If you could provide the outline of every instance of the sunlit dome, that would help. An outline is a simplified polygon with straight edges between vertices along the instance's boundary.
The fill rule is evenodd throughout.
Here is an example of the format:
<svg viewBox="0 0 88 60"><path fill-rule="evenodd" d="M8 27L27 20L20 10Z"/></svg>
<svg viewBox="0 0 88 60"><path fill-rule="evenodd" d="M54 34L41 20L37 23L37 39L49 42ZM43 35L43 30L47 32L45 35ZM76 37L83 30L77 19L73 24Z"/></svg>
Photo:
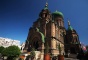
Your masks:
<svg viewBox="0 0 88 60"><path fill-rule="evenodd" d="M56 10L56 11L51 14L56 15L58 15L62 17L64 17L63 13Z"/></svg>

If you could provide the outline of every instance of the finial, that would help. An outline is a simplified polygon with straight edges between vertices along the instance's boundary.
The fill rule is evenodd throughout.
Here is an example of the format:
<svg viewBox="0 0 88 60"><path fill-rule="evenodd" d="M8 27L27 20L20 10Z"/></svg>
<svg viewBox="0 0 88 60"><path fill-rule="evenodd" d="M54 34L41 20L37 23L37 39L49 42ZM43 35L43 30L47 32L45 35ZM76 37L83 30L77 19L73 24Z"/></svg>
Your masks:
<svg viewBox="0 0 88 60"><path fill-rule="evenodd" d="M68 25L70 25L70 21L68 19Z"/></svg>
<svg viewBox="0 0 88 60"><path fill-rule="evenodd" d="M46 5L44 6L48 6L48 0L46 0Z"/></svg>
<svg viewBox="0 0 88 60"><path fill-rule="evenodd" d="M58 12L58 10L55 11Z"/></svg>
<svg viewBox="0 0 88 60"><path fill-rule="evenodd" d="M70 26L70 22L68 18L67 17L68 22L68 26Z"/></svg>
<svg viewBox="0 0 88 60"><path fill-rule="evenodd" d="M45 6L47 7L48 5L47 1Z"/></svg>
<svg viewBox="0 0 88 60"><path fill-rule="evenodd" d="M44 9L44 10L48 9L48 4L47 1Z"/></svg>

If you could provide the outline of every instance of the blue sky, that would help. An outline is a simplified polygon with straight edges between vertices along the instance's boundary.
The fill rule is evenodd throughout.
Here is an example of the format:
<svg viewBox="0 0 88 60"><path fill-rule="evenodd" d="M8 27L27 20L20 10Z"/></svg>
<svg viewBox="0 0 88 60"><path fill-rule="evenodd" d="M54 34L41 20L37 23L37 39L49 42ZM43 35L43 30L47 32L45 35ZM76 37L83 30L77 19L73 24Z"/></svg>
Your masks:
<svg viewBox="0 0 88 60"><path fill-rule="evenodd" d="M24 43L27 37L29 28L31 27L34 21L36 21L36 20L39 16L40 11L44 8L46 1L47 0L0 0L0 37L11 38L11 39L20 40L22 44L23 41ZM48 7L51 12L53 12L57 10L62 12L64 15L64 21L66 29L68 25L67 23L68 19L67 19L68 17L71 23L71 26L76 30L79 36L81 42L87 45L88 45L88 25L87 27L88 23L88 0L48 0Z"/></svg>

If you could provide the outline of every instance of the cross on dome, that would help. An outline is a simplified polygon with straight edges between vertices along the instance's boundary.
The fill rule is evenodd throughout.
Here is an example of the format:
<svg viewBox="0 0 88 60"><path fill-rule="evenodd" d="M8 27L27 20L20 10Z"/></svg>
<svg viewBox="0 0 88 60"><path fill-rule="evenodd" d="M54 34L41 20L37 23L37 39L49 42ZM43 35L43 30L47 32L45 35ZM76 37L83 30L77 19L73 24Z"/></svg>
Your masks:
<svg viewBox="0 0 88 60"><path fill-rule="evenodd" d="M68 25L70 25L70 21L68 19Z"/></svg>

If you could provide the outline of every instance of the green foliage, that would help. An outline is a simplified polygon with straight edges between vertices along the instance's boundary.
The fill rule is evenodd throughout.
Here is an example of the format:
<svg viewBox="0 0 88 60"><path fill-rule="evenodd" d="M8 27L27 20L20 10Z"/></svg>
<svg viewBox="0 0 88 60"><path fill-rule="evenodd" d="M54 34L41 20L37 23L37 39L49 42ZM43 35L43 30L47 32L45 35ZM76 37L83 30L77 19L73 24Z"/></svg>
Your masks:
<svg viewBox="0 0 88 60"><path fill-rule="evenodd" d="M58 50L61 51L61 48L59 43L58 48Z"/></svg>
<svg viewBox="0 0 88 60"><path fill-rule="evenodd" d="M7 56L7 48L6 48L2 51L3 53L2 54L3 56Z"/></svg>
<svg viewBox="0 0 88 60"><path fill-rule="evenodd" d="M0 46L0 52L2 55L2 52L5 48L2 46Z"/></svg>
<svg viewBox="0 0 88 60"><path fill-rule="evenodd" d="M18 46L10 46L6 48L1 52L3 52L2 55L4 56L6 56L10 59L8 60L13 60L15 58L13 57L18 57L21 53L21 52Z"/></svg>
<svg viewBox="0 0 88 60"><path fill-rule="evenodd" d="M35 56L35 49L33 47L31 52L30 54L32 58L33 57Z"/></svg>
<svg viewBox="0 0 88 60"><path fill-rule="evenodd" d="M48 43L46 43L45 48L45 53L49 53L49 47Z"/></svg>
<svg viewBox="0 0 88 60"><path fill-rule="evenodd" d="M60 43L58 46L59 53L61 54L62 49L61 48Z"/></svg>

